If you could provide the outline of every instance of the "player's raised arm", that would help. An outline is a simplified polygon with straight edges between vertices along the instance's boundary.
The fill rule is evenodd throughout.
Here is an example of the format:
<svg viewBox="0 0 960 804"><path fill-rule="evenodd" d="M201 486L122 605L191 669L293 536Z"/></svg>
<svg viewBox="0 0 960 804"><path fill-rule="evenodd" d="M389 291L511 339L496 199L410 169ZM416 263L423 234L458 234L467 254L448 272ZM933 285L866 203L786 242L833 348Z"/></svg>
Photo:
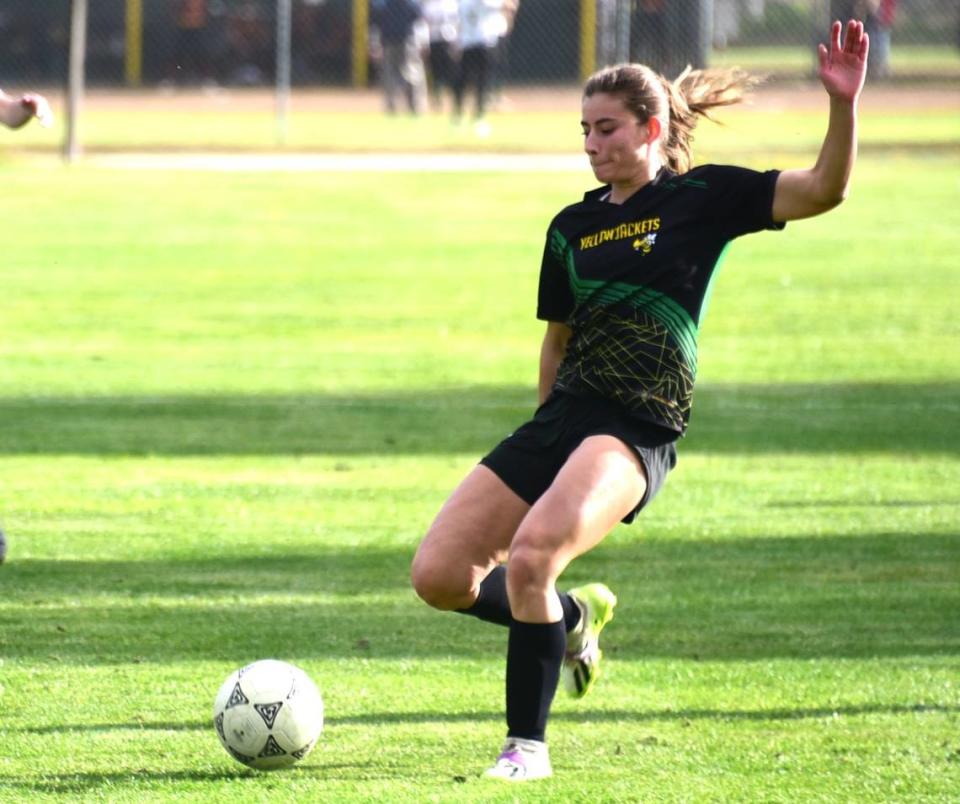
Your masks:
<svg viewBox="0 0 960 804"><path fill-rule="evenodd" d="M842 24L838 21L832 25L829 48L821 43L818 49L819 64L818 75L829 96L830 106L828 130L815 165L809 169L783 171L778 178L773 201L773 219L782 222L814 216L834 208L845 199L857 151L857 108L866 73L869 40L861 22L850 20L841 43Z"/></svg>
<svg viewBox="0 0 960 804"><path fill-rule="evenodd" d="M34 93L27 93L19 97L11 96L0 90L0 122L10 128L16 129L22 127L35 116L41 125L48 128L52 123L52 113L46 99L41 95Z"/></svg>

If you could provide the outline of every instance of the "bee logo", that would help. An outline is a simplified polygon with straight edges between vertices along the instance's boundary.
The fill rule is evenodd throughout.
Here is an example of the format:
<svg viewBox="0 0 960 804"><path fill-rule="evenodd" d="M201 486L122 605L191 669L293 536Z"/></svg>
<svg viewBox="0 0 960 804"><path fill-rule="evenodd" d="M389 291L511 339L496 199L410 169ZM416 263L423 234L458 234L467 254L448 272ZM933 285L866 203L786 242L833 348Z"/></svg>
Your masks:
<svg viewBox="0 0 960 804"><path fill-rule="evenodd" d="M642 238L635 239L632 246L635 251L642 252L643 256L650 253L656 240L657 234L655 233L648 233Z"/></svg>

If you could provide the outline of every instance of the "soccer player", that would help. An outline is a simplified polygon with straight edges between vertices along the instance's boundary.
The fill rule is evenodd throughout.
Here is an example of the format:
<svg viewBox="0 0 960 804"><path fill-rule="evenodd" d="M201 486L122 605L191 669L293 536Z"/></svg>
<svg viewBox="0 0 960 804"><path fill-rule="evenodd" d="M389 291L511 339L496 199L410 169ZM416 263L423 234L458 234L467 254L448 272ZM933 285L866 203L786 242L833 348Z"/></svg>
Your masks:
<svg viewBox="0 0 960 804"><path fill-rule="evenodd" d="M20 128L35 117L42 126L49 127L52 123L53 117L47 100L41 95L34 93L27 93L19 97L9 96L0 89L0 122L12 129Z"/></svg>
<svg viewBox="0 0 960 804"><path fill-rule="evenodd" d="M629 523L657 492L676 461L675 442L687 428L697 360L696 338L714 270L725 247L735 237L827 212L845 199L856 154L857 107L865 76L869 40L861 22L833 23L828 46L819 45L819 77L829 97L829 125L815 165L807 169L759 172L732 166L691 166L690 137L698 118L715 107L739 101L751 81L739 71L686 71L672 83L643 65L620 65L599 71L586 82L582 102L582 127L591 168L602 185L559 213L549 226L541 267L537 314L547 324L540 355L539 407L533 417L484 457L447 500L421 543L412 566L413 587L427 604L507 626L506 703L507 739L488 776L519 782L552 775L544 731L559 678L574 697L584 696L599 676L599 632L612 617L617 598L603 583L592 583L560 594L555 582L572 560L598 545L620 520Z"/></svg>

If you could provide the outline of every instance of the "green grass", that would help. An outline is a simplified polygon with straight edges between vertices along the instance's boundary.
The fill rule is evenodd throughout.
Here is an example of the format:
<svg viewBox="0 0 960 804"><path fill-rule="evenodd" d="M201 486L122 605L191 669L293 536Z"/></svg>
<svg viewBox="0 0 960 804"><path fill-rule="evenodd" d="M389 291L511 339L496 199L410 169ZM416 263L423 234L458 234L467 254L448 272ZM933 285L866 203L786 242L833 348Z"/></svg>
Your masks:
<svg viewBox="0 0 960 804"><path fill-rule="evenodd" d="M739 66L745 69L762 72L767 71L779 74L788 73L798 76L809 75L815 70L815 53L812 48L775 46L737 46L722 50L714 50L711 56L711 64L717 66ZM899 78L915 76L936 76L941 79L954 79L960 76L960 51L955 47L948 45L909 45L894 41L890 56L890 66L893 75Z"/></svg>
<svg viewBox="0 0 960 804"><path fill-rule="evenodd" d="M130 96L124 105L110 95L106 101L95 96L84 106L79 129L81 142L89 153L120 150L194 151L207 149L228 151L397 152L575 153L582 147L577 89L556 89L556 108L514 108L509 104L490 116L492 131L487 138L476 137L471 126L453 127L447 115L429 114L419 118L383 116L375 99L367 111L338 108L336 98L329 100L330 108L322 108L316 99L294 96L286 141L279 146L272 104L268 94L229 91L219 100L199 105L195 96L156 99L148 94ZM819 90L793 86L794 95L772 84L778 106L773 109L763 88L746 104L718 111L719 126L704 120L696 131L696 147L700 160L742 161L746 152L762 154L778 151L796 156L818 147L824 135L827 98ZM874 98L885 91L884 84L870 84L865 89L861 144L865 153L920 146L957 154L960 149L960 116L948 85L927 105L910 104L907 112ZM59 126L46 130L34 125L15 133L0 133L7 148L45 153L58 151L64 135Z"/></svg>
<svg viewBox="0 0 960 804"><path fill-rule="evenodd" d="M537 268L546 222L589 183L580 174L193 174L7 165L4 258L0 265L0 510L11 548L0 574L0 795L2 801L342 801L949 801L960 785L960 389L957 161L950 156L896 150L862 159L850 200L831 215L739 241L727 257L702 336L700 386L679 466L652 508L569 569L564 584L604 578L622 602L606 636L606 677L583 703L558 698L550 733L556 777L518 792L477 779L502 739L502 630L429 610L415 600L405 574L418 539L444 498L481 453L530 412L541 324L533 320ZM214 694L231 669L267 655L301 664L323 689L329 719L320 745L299 769L272 775L247 771L222 752L208 718ZM755 167L782 159L753 153Z"/></svg>

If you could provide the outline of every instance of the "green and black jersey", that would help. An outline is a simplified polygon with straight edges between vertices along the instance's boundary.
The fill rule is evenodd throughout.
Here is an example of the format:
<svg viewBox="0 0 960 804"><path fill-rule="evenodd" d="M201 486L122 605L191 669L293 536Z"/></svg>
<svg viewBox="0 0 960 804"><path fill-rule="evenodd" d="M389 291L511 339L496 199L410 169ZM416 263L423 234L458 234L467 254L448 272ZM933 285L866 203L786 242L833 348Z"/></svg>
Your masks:
<svg viewBox="0 0 960 804"><path fill-rule="evenodd" d="M728 242L741 235L765 229L784 228L772 220L772 203L778 171L760 172L737 167L705 165L678 176L665 169L620 206L603 200L611 188L605 186L586 193L582 202L567 207L556 216L549 228L541 269L537 315L539 319L566 323L573 332L554 387L577 395L600 396L620 403L635 417L683 433L688 423L697 364L697 337L715 270Z"/></svg>

